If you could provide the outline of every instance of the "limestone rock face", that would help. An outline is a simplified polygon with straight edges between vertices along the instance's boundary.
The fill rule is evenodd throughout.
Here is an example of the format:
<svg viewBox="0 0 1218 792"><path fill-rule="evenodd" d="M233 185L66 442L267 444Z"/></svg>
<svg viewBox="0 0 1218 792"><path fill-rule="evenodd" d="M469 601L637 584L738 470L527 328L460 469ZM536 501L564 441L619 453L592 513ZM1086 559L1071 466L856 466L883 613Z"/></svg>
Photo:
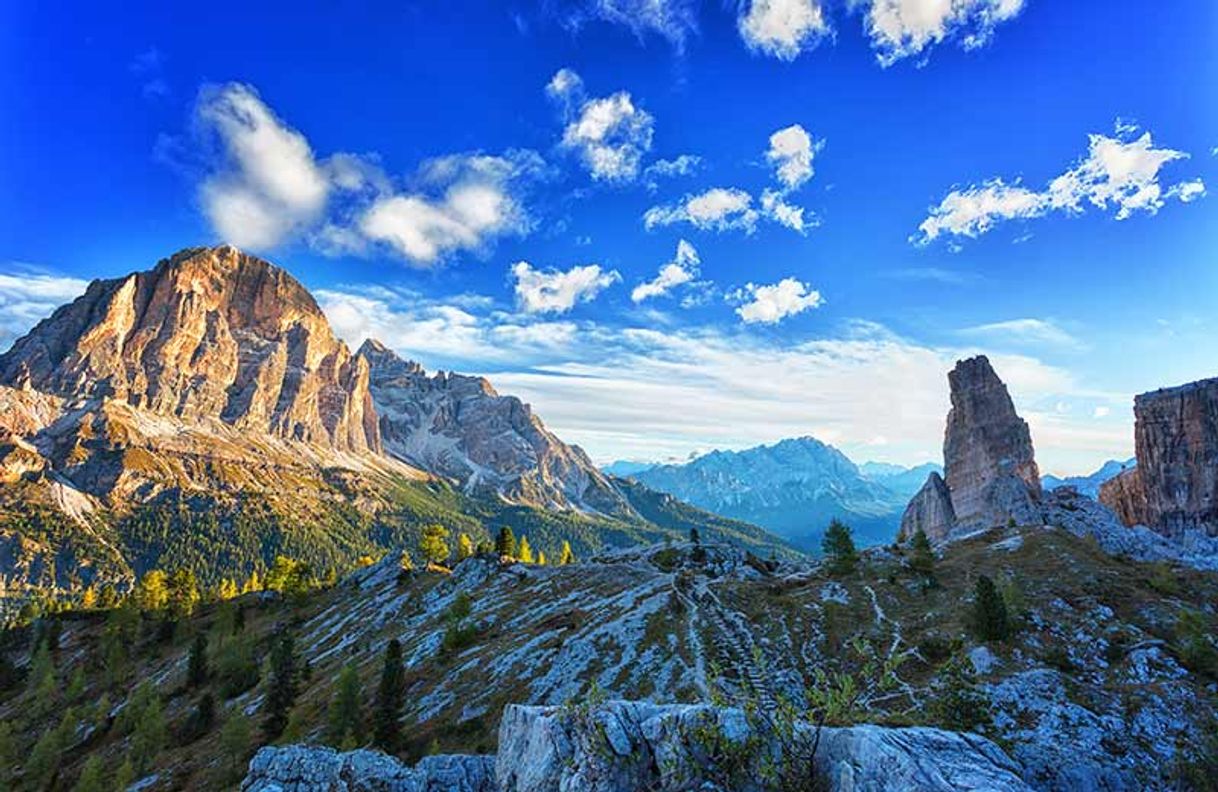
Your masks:
<svg viewBox="0 0 1218 792"><path fill-rule="evenodd" d="M1144 524L1175 539L1196 531L1209 536L1218 536L1218 377L1139 395L1135 400L1135 447L1138 467L1118 477L1101 491L1101 500L1111 508L1128 524Z"/></svg>
<svg viewBox="0 0 1218 792"><path fill-rule="evenodd" d="M910 538L920 526L933 541L942 541L956 534L1003 525L1013 520L1018 524L1041 523L1041 486L1028 424L1017 415L1011 397L985 356L960 361L948 375L952 406L947 418L944 446L945 480L933 474L905 511L899 538Z"/></svg>
<svg viewBox="0 0 1218 792"><path fill-rule="evenodd" d="M903 516L898 541L911 540L919 529L923 530L931 541L939 541L947 537L955 525L955 517L950 493L944 480L937 472L932 472L921 489L909 503Z"/></svg>
<svg viewBox="0 0 1218 792"><path fill-rule="evenodd" d="M958 363L949 376L952 408L948 415L944 447L945 476L957 521L960 525L986 527L1004 522L1013 515L1020 523L1035 514L1035 503L1042 493L1028 425L1017 415L1006 387L996 374L986 357L978 356Z"/></svg>
<svg viewBox="0 0 1218 792"><path fill-rule="evenodd" d="M494 777L494 763L492 757L443 755L426 757L413 768L406 767L396 759L376 751L360 750L342 753L323 747L289 745L261 748L250 762L248 773L241 788L244 792L400 792L498 792Z"/></svg>
<svg viewBox="0 0 1218 792"><path fill-rule="evenodd" d="M340 754L328 748L292 746L262 748L251 761L242 792L379 792L384 789L405 792L634 792L647 789L759 792L764 788L760 757L772 758L773 746L760 745L758 766L728 778L714 769L705 736L713 731L729 742L742 743L753 735L743 711L700 705L660 705L643 702L612 701L586 711L569 708L509 705L501 721L497 756L432 756L409 768L382 754L364 750ZM835 792L868 792L984 790L991 792L1025 792L1030 789L1019 777L1019 768L994 744L981 736L924 728L892 728L866 725L823 730L816 764Z"/></svg>
<svg viewBox="0 0 1218 792"><path fill-rule="evenodd" d="M68 398L110 397L147 411L190 421L215 419L234 427L352 452L380 451L377 421L368 387L368 367L334 336L325 317L305 288L283 270L229 246L183 250L147 271L116 279L94 281L83 296L56 311L0 357L0 383Z"/></svg>
<svg viewBox="0 0 1218 792"><path fill-rule="evenodd" d="M468 492L497 494L510 501L555 509L573 509L619 515L633 512L625 499L579 447L567 445L547 429L531 408L516 397L499 395L485 378L442 372L429 376L418 363L404 360L376 340L368 340L361 347L356 359L365 362L370 372L370 391L380 419L379 431L388 452L422 469L454 480Z"/></svg>

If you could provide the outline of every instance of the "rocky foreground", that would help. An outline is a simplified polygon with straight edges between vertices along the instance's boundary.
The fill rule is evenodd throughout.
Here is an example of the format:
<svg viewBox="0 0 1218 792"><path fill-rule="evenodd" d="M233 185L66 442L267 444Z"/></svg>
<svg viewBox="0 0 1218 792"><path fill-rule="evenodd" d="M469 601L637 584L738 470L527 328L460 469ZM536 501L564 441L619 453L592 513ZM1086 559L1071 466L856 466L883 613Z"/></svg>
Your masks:
<svg viewBox="0 0 1218 792"><path fill-rule="evenodd" d="M764 792L775 787L767 779L783 756L776 742L755 742L758 735L745 711L700 705L657 705L644 702L613 701L586 710L575 707L507 707L500 728L496 755L431 755L411 768L378 752L361 750L344 753L321 747L292 746L264 748L254 757L242 785L243 792L313 792L317 790L428 792L622 792L637 790L703 790L707 792ZM808 768L788 767L797 773L806 771L807 790L819 781L828 790L880 792L890 790L1021 792L1031 789L1019 776L1019 769L996 744L979 736L926 728L856 727L823 729L815 759ZM802 723L801 730L811 738L812 728Z"/></svg>

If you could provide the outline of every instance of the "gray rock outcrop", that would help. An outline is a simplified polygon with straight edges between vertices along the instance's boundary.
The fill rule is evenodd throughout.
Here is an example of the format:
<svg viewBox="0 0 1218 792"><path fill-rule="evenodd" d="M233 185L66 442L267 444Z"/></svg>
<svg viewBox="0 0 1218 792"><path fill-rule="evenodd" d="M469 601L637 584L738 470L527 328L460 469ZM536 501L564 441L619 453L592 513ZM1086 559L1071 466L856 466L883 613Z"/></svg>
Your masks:
<svg viewBox="0 0 1218 792"><path fill-rule="evenodd" d="M454 480L468 492L499 495L510 501L555 509L573 509L619 515L634 515L628 501L598 469L578 446L568 445L548 430L529 406L516 397L500 395L485 378L441 372L429 376L418 363L404 360L376 340L367 340L356 355L370 370L371 394L380 417L380 432L388 452L415 466Z"/></svg>
<svg viewBox="0 0 1218 792"><path fill-rule="evenodd" d="M1134 398L1136 466L1101 487L1100 499L1117 513L1127 525L1143 524L1174 539L1182 539L1187 534L1199 533L1209 537L1218 536L1218 377L1142 394Z"/></svg>
<svg viewBox="0 0 1218 792"><path fill-rule="evenodd" d="M591 708L510 706L503 711L497 757L433 756L410 768L385 755L362 750L341 754L330 749L293 746L264 748L252 759L242 792L356 792L452 790L458 792L634 792L638 790L704 790L708 792L759 792L767 788L765 766L777 756L775 744L757 739L743 711L700 705L672 705L615 701ZM866 725L823 730L815 765L834 791L881 792L889 790L1021 792L1030 789L1019 777L1019 768L995 744L982 737L927 728L892 728ZM716 765L715 745L740 745L735 762Z"/></svg>
<svg viewBox="0 0 1218 792"><path fill-rule="evenodd" d="M944 479L932 474L906 510L899 536L908 539L921 527L932 541L942 541L956 535L1009 523L1026 524L1040 522L1041 487L1028 424L1017 415L1008 391L984 355L958 362L948 376L952 406L947 418L944 445Z"/></svg>

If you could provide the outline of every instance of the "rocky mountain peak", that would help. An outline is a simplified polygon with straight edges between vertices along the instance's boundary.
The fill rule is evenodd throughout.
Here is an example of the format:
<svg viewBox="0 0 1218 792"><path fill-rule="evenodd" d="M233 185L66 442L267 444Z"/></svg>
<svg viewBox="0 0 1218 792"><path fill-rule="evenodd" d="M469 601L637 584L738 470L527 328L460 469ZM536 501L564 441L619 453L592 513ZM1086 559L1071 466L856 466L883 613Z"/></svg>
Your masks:
<svg viewBox="0 0 1218 792"><path fill-rule="evenodd" d="M1128 525L1142 524L1175 539L1190 533L1218 536L1218 377L1137 395L1134 402L1136 467L1127 470L1100 486L1100 501L1110 507Z"/></svg>
<svg viewBox="0 0 1218 792"><path fill-rule="evenodd" d="M909 537L920 527L932 540L943 540L953 533L1001 525L1012 519L1021 524L1040 521L1041 486L1028 425L1016 412L1008 390L984 355L958 362L948 376L952 405L947 418L944 446L944 479L933 474L910 504L902 521L901 537Z"/></svg>
<svg viewBox="0 0 1218 792"><path fill-rule="evenodd" d="M551 508L592 511L607 514L628 514L633 512L625 498L578 447L566 444L548 430L528 405L516 397L499 395L486 378L445 372L429 375L419 364L405 360L379 342L368 341L360 349L359 358L368 364L372 397L380 417L380 431L387 451L405 461L453 480L469 493L490 492L515 502Z"/></svg>
<svg viewBox="0 0 1218 792"><path fill-rule="evenodd" d="M189 248L159 262L153 269L114 279L94 281L80 298L56 311L0 357L0 384L23 386L67 398L115 398L137 408L190 421L217 420L232 426L348 451L380 450L380 442L367 384L367 368L334 335L323 313L306 289L282 269L228 245L211 248Z"/></svg>

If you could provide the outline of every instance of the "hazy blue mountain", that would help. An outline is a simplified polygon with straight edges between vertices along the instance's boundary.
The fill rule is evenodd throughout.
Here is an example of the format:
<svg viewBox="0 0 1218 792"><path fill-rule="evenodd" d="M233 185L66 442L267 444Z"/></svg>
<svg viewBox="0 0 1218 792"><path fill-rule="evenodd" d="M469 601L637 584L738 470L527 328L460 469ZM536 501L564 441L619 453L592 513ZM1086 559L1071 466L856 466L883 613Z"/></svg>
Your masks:
<svg viewBox="0 0 1218 792"><path fill-rule="evenodd" d="M601 470L604 474L623 478L632 476L655 467L658 463L654 462L649 462L625 460L618 460L601 467Z"/></svg>
<svg viewBox="0 0 1218 792"><path fill-rule="evenodd" d="M923 485L931 472L943 473L942 465L930 462L912 467L906 467L889 463L866 462L859 465L859 470L865 477L882 485L908 499L913 497Z"/></svg>
<svg viewBox="0 0 1218 792"><path fill-rule="evenodd" d="M1041 477L1043 489L1048 490L1061 486L1075 486L1080 493L1096 498L1101 485L1126 469L1136 466L1136 457L1124 461L1114 460L1107 460L1097 471L1085 476L1077 476L1060 478L1052 475L1045 475Z"/></svg>
<svg viewBox="0 0 1218 792"><path fill-rule="evenodd" d="M715 451L682 464L659 465L633 475L640 482L709 511L765 527L801 548L818 550L821 537L830 519L840 518L852 527L859 546L891 542L909 496L867 477L842 452L809 436L739 451Z"/></svg>

